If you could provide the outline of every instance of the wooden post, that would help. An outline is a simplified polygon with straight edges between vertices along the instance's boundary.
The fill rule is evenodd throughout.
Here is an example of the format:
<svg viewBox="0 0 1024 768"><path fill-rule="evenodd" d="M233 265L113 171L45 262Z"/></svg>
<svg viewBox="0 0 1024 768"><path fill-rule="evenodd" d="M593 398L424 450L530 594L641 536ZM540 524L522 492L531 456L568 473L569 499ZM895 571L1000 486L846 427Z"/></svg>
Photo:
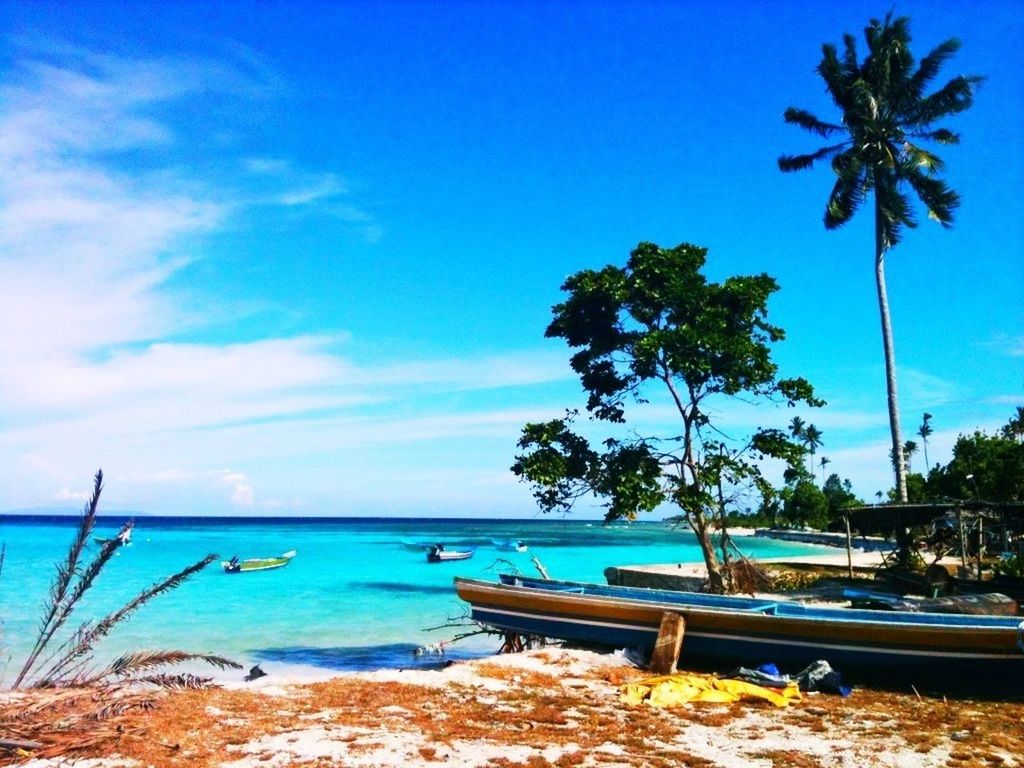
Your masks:
<svg viewBox="0 0 1024 768"><path fill-rule="evenodd" d="M981 582L982 578L983 561L985 545L984 546L983 513L979 511L978 520L978 540L977 563L977 581Z"/></svg>
<svg viewBox="0 0 1024 768"><path fill-rule="evenodd" d="M681 614L670 612L663 612L658 637L651 658L649 666L651 672L659 675L674 674L677 669L677 662L681 653L685 628L685 619Z"/></svg>
<svg viewBox="0 0 1024 768"><path fill-rule="evenodd" d="M854 575L852 560L852 537L849 514L847 512L844 516L846 535L846 547L848 562L848 576L851 580Z"/></svg>

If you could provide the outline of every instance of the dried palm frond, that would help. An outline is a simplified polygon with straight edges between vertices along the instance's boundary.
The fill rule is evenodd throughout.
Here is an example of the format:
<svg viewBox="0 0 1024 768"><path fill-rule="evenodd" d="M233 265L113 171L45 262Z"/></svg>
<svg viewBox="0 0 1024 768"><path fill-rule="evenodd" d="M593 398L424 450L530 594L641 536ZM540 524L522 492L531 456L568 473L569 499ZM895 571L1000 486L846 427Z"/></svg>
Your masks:
<svg viewBox="0 0 1024 768"><path fill-rule="evenodd" d="M57 571L50 589L50 599L45 609L39 632L32 650L26 659L13 684L14 688L18 688L54 634L66 619L74 605L73 601L69 603L68 598L75 577L78 573L78 564L94 525L99 500L102 490L103 473L100 469L95 475L93 494L83 510L82 519L65 560L57 565Z"/></svg>
<svg viewBox="0 0 1024 768"><path fill-rule="evenodd" d="M175 675L161 673L156 675L134 678L135 683L152 685L165 690L199 690L209 688L214 680L209 677L203 677L189 673L173 674Z"/></svg>
<svg viewBox="0 0 1024 768"><path fill-rule="evenodd" d="M241 669L241 665L231 660L216 655L192 653L174 650L170 651L141 651L124 655L118 658L105 669L90 678L84 680L84 684L94 684L114 678L131 678L142 672L151 670L158 667L192 661L200 661L220 669Z"/></svg>
<svg viewBox="0 0 1024 768"><path fill-rule="evenodd" d="M176 588L219 557L217 554L210 554L179 572L153 585L142 592L119 609L94 624L86 621L61 649L65 651L35 682L35 687L49 687L60 684L61 679L71 677L89 658L96 642L108 634L114 626L126 619L148 601L159 595Z"/></svg>
<svg viewBox="0 0 1024 768"><path fill-rule="evenodd" d="M106 688L70 689L33 691L17 699L9 699L0 704L0 765L23 761L25 757L44 758L60 757L83 751L95 751L126 735L142 733L142 727L123 717L132 713L147 711L156 705L158 697L151 692L130 691L123 687L115 686Z"/></svg>

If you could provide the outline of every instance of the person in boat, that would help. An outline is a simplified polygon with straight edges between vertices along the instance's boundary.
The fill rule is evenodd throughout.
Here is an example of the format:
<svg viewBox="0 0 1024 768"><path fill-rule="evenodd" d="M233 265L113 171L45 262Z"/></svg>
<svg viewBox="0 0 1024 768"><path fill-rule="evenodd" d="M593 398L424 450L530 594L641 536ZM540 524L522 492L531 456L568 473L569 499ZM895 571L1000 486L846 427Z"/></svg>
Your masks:
<svg viewBox="0 0 1024 768"><path fill-rule="evenodd" d="M235 554L229 561L229 567L233 569L239 567L239 557Z"/></svg>

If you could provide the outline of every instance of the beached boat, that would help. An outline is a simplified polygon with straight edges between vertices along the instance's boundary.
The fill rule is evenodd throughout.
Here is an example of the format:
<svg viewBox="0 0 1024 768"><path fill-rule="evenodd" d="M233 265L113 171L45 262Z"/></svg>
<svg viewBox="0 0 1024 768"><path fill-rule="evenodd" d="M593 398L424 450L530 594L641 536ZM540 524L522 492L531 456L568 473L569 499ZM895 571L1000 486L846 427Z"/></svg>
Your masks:
<svg viewBox="0 0 1024 768"><path fill-rule="evenodd" d="M499 550L506 551L526 552L528 550L528 546L522 540L510 539L492 539L492 543L495 548Z"/></svg>
<svg viewBox="0 0 1024 768"><path fill-rule="evenodd" d="M430 563L436 563L463 560L471 558L474 553L474 549L464 550L450 550L445 548L444 545L438 544L432 547L427 553L426 560Z"/></svg>
<svg viewBox="0 0 1024 768"><path fill-rule="evenodd" d="M235 556L229 561L222 561L221 565L225 573L239 573L272 570L286 566L297 553L296 550L290 550L277 557L259 558L240 560Z"/></svg>
<svg viewBox="0 0 1024 768"><path fill-rule="evenodd" d="M610 647L653 649L664 612L681 614L685 619L683 659L723 666L734 665L754 666L769 661L798 668L823 658L840 671L859 670L867 676L912 676L921 682L983 684L988 681L1020 691L1024 686L1024 620L1017 617L916 613L820 607L791 601L724 596L503 576L500 584L456 577L456 591L471 607L472 619L498 630Z"/></svg>

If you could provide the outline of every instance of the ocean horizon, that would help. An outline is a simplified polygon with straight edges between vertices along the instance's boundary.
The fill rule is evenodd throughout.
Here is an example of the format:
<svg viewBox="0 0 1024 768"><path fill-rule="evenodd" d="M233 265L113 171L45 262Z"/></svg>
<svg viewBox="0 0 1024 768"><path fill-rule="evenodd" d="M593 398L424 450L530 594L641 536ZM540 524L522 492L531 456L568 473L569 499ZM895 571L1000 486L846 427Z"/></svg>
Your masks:
<svg viewBox="0 0 1024 768"><path fill-rule="evenodd" d="M495 652L500 642L490 635L449 643L456 635L471 630L452 585L454 575L495 580L504 569L536 574L532 558L537 557L554 578L604 583L604 569L610 566L703 561L693 533L661 520L603 525L599 519L555 518L244 517L152 516L109 514L98 517L84 558L87 563L98 547L91 538L113 536L126 519L136 522L131 545L119 549L67 623L65 636L85 621L99 619L158 581L213 553L221 559L277 556L293 548L298 554L286 567L266 572L226 574L216 561L176 590L157 597L112 631L97 648L96 664L106 663L122 653L139 650L181 650L227 656L247 667L258 662L267 672L311 675L353 670L437 665L438 656L413 656L416 648L445 641L447 658L463 658ZM0 543L7 549L0 578L0 681L9 683L33 644L56 567L65 557L81 515L4 515L0 515ZM822 552L820 547L752 537L736 539L745 555L762 558ZM425 546L440 542L451 548L474 549L472 559L438 564L427 563ZM493 542L508 539L524 540L527 552L501 551ZM188 670L223 678L224 674L208 668Z"/></svg>

